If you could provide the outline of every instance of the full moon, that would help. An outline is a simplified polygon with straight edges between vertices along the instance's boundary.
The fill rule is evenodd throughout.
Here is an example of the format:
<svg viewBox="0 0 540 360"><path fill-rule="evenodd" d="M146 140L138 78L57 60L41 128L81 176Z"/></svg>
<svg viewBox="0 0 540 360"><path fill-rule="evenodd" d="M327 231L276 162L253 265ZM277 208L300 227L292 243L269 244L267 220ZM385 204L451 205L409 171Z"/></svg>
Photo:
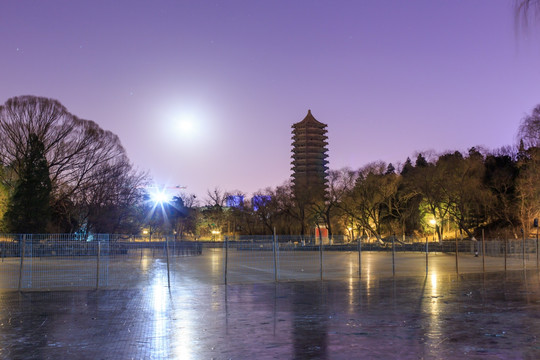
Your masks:
<svg viewBox="0 0 540 360"><path fill-rule="evenodd" d="M190 134L193 133L194 129L194 123L192 119L181 119L179 123L179 129L182 133L186 134Z"/></svg>
<svg viewBox="0 0 540 360"><path fill-rule="evenodd" d="M199 145L204 140L208 140L208 115L207 108L200 106L179 103L172 106L163 106L162 115L163 120L161 130L163 136L175 144L185 146Z"/></svg>

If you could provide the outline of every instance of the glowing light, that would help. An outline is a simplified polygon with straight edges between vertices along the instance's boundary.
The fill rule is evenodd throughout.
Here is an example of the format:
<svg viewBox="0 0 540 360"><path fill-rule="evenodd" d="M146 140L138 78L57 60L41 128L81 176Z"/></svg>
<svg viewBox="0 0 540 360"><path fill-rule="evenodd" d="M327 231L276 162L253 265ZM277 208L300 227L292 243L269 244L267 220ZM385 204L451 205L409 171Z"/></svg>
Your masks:
<svg viewBox="0 0 540 360"><path fill-rule="evenodd" d="M192 110L185 110L171 116L172 124L172 129L174 130L171 135L175 136L177 138L181 138L185 140L199 136L201 131L201 121L202 115L196 111Z"/></svg>
<svg viewBox="0 0 540 360"><path fill-rule="evenodd" d="M195 126L194 128L194 123L191 119L187 118L188 119L184 119L179 122L179 130L184 134L189 134L194 132Z"/></svg>
<svg viewBox="0 0 540 360"><path fill-rule="evenodd" d="M152 129L163 143L157 144L164 146L171 152L181 151L180 156L184 160L190 162L203 155L199 154L189 153L213 147L213 141L218 134L215 125L216 116L213 112L211 103L202 98L194 97L188 94L171 94L170 99L165 99L160 103L156 103L156 117L155 129Z"/></svg>
<svg viewBox="0 0 540 360"><path fill-rule="evenodd" d="M151 200L153 202L156 204L160 204L167 203L169 202L171 198L169 194L168 194L163 190L156 190L150 194Z"/></svg>
<svg viewBox="0 0 540 360"><path fill-rule="evenodd" d="M432 225L435 226L437 222L436 221L435 219L432 219L428 222Z"/></svg>
<svg viewBox="0 0 540 360"><path fill-rule="evenodd" d="M432 296L436 296L437 294L437 284L438 276L437 272L434 271L431 275L432 294Z"/></svg>
<svg viewBox="0 0 540 360"><path fill-rule="evenodd" d="M149 192L150 197L150 201L154 202L155 207L157 205L162 205L167 203L172 200L172 195L166 190L168 189L164 187L161 189L157 187L152 187L150 193Z"/></svg>
<svg viewBox="0 0 540 360"><path fill-rule="evenodd" d="M149 339L151 339L151 345L149 346L151 353L149 354L149 358L160 357L160 350L170 347L170 344L167 335L169 320L165 314L170 310L167 293L167 288L165 285L164 273L158 273L158 276L154 277L154 280L149 289L151 300L153 319L150 329Z"/></svg>
<svg viewBox="0 0 540 360"><path fill-rule="evenodd" d="M223 268L222 261L222 256L221 251L219 248L220 251L214 251L217 249L208 249L213 251L209 251L212 275L216 276L220 275Z"/></svg>

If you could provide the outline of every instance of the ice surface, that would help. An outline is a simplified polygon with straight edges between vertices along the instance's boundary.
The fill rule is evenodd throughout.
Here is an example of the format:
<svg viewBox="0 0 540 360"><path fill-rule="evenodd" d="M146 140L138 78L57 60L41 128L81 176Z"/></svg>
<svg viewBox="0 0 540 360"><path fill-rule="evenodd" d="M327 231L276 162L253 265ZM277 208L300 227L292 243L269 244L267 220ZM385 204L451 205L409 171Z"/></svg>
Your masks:
<svg viewBox="0 0 540 360"><path fill-rule="evenodd" d="M170 290L167 286L166 266L163 259L148 259L138 264L145 269L126 279L126 286L115 289L39 292L3 291L0 295L0 358L13 359L297 359L540 359L540 281L537 270L457 274L453 271L437 271L436 261L428 274L416 270L414 275L391 276L391 271L366 271L373 265L363 260L364 276L341 277L337 280L284 281L280 282L250 280L245 283L222 285L222 264L217 256L215 262L201 263L197 266L188 266L190 260L173 266ZM239 276L233 270L231 276Z"/></svg>

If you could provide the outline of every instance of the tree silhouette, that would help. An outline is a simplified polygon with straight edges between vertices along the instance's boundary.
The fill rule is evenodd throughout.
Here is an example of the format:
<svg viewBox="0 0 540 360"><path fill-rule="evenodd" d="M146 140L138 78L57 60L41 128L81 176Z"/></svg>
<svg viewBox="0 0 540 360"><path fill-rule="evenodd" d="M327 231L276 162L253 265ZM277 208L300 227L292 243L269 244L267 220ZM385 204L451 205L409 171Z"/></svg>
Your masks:
<svg viewBox="0 0 540 360"><path fill-rule="evenodd" d="M540 147L540 105L537 105L533 110L531 114L524 117L520 125L518 132L518 139L520 142L520 149L522 152L524 147Z"/></svg>
<svg viewBox="0 0 540 360"><path fill-rule="evenodd" d="M529 24L530 20L534 20L534 18L540 18L540 0L515 0L514 8L515 14L516 25L520 24L523 28L527 28Z"/></svg>
<svg viewBox="0 0 540 360"><path fill-rule="evenodd" d="M7 221L12 232L20 233L44 233L50 218L50 199L52 187L49 175L49 169L45 153L44 145L38 138L36 134L32 133L29 137L27 149L27 152L22 159L18 180L6 214Z"/></svg>
<svg viewBox="0 0 540 360"><path fill-rule="evenodd" d="M10 170L0 174L0 179L12 193L15 189L17 178L21 180L25 162L30 151L30 136L41 143L42 156L47 165L51 188L50 195L50 202L53 213L51 231L76 231L101 228L116 230L126 228L121 223L130 222L124 208L133 206L140 198L141 186L145 181L146 175L134 171L120 142L116 135L99 127L95 122L78 118L69 112L57 100L33 96L22 96L9 99L0 108L0 162ZM109 216L114 209L115 218Z"/></svg>

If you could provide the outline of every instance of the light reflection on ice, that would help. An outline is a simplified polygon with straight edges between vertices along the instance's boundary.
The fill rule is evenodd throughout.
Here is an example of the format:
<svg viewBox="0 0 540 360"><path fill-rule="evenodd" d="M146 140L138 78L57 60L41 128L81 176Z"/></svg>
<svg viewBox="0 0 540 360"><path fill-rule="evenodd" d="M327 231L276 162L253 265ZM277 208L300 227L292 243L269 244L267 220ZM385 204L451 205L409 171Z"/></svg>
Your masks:
<svg viewBox="0 0 540 360"><path fill-rule="evenodd" d="M175 313L175 328L173 336L174 348L174 359L184 359L188 360L194 358L193 350L194 342L194 332L193 311L192 311L181 304L191 301L193 299L186 301L179 301L177 309Z"/></svg>
<svg viewBox="0 0 540 360"><path fill-rule="evenodd" d="M148 340L150 341L152 353L150 358L167 358L171 357L177 359L193 359L194 328L193 313L192 309L186 307L185 305L193 302L193 296L189 290L176 291L174 299L171 296L167 283L167 278L166 267L156 269L153 275L148 291L151 307L151 318L142 321L152 321L152 330Z"/></svg>
<svg viewBox="0 0 540 360"><path fill-rule="evenodd" d="M168 324L167 312L168 296L168 289L166 285L166 274L162 271L158 271L154 276L152 283L149 290L152 308L153 324L152 330L151 343L152 344L151 348L156 357L162 357L167 354L163 352L168 348L167 324Z"/></svg>
<svg viewBox="0 0 540 360"><path fill-rule="evenodd" d="M146 256L142 256L141 259L140 263L141 269L142 272L145 273L148 271L149 267L152 262L152 259L148 257L150 256L144 255Z"/></svg>
<svg viewBox="0 0 540 360"><path fill-rule="evenodd" d="M213 285L212 288L213 289L211 299L211 305L212 309L217 310L219 310L222 302L222 298L220 295L220 286L216 285Z"/></svg>
<svg viewBox="0 0 540 360"><path fill-rule="evenodd" d="M222 257L221 253L221 249L209 249L210 258L211 270L213 276L220 275L222 274L223 270L223 266L221 262Z"/></svg>
<svg viewBox="0 0 540 360"><path fill-rule="evenodd" d="M351 274L348 280L348 311L352 313L353 311L354 313L355 293L355 284L357 283L357 279L353 278ZM361 296L361 294L358 295Z"/></svg>
<svg viewBox="0 0 540 360"><path fill-rule="evenodd" d="M434 271L429 275L430 283L429 291L427 288L424 294L424 307L430 318L429 325L426 332L427 342L431 347L437 347L443 341L441 311L440 306L441 306L439 289L438 288L438 284L440 280L438 272Z"/></svg>

